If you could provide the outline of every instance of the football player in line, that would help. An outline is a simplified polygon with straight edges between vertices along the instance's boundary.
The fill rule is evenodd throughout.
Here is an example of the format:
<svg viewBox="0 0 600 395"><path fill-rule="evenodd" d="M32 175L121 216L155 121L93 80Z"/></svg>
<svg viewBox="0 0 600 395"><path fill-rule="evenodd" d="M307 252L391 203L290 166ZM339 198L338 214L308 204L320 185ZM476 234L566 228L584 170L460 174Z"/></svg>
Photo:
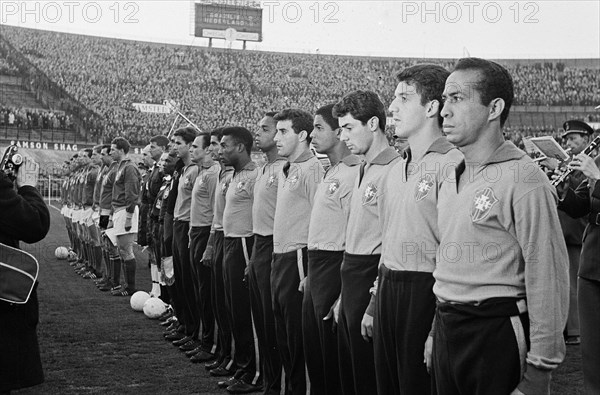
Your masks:
<svg viewBox="0 0 600 395"><path fill-rule="evenodd" d="M277 342L286 377L286 390L293 394L304 394L306 390L306 380L302 333L302 296L301 292L307 269L307 249L310 212L314 203L314 197L318 184L322 181L323 170L322 165L309 148L311 139L310 134L313 128L313 116L305 111L297 109L286 109L276 114L277 132L274 139L280 156L285 157L287 161L279 174L277 198L277 204L275 212L273 234L273 259L271 273L271 288L276 328Z"/></svg>
<svg viewBox="0 0 600 395"><path fill-rule="evenodd" d="M277 196L279 174L285 162L284 158L278 156L277 149L274 139L276 132L275 112L269 112L259 121L258 128L254 140L256 146L265 154L267 161L259 171L258 178L255 184L253 209L252 214L254 239L252 256L247 275L252 311L257 337L261 364L260 368L263 375L264 395L280 395L282 364L277 345L270 284L272 255L273 251L273 227Z"/></svg>
<svg viewBox="0 0 600 395"><path fill-rule="evenodd" d="M338 121L332 114L333 104L329 104L318 109L315 114L311 136L314 149L321 154L326 154L331 165L324 174L324 178L318 185L315 193L308 234L308 271L304 288L302 312L302 327L304 351L309 378L311 394L339 394L341 390L339 371L337 337L334 331L332 319L324 320L339 297L341 284L340 272L345 244L346 229L350 208L350 200L361 162L359 157L352 154L344 142L340 140L341 132Z"/></svg>
<svg viewBox="0 0 600 395"><path fill-rule="evenodd" d="M346 95L333 107L333 115L337 117L342 130L341 137L352 153L364 155L366 161L360 166L359 174L352 193L349 218L346 235L346 246L341 271L341 289L338 331L341 383L343 394L374 394L376 386L372 339L372 333L361 327L361 322L370 300L369 290L376 278L380 259L382 239L381 222L381 205L382 193L391 167L399 161L400 156L389 144L384 132L386 123L385 107L376 94L370 91L355 91Z"/></svg>
<svg viewBox="0 0 600 395"><path fill-rule="evenodd" d="M371 291L371 302L363 318L364 331L373 333L373 338L378 394L414 393L431 394L431 378L423 361L425 344L431 330L436 302L432 289L434 280L432 274L435 267L435 256L439 242L439 233L437 227L437 198L440 187L453 173L462 158L460 151L445 139L442 133L441 124L442 95L449 72L439 65L419 64L405 69L396 75L398 81L394 99L389 108L395 122L395 136L408 141L409 145L403 158L390 169L383 191L383 201L381 212L383 237L378 279Z"/></svg>

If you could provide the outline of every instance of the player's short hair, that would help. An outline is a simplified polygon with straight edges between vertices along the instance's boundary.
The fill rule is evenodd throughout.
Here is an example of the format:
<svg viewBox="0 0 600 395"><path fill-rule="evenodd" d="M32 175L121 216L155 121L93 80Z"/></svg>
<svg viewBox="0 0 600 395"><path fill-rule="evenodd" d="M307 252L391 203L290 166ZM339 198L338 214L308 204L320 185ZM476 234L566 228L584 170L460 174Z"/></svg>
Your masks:
<svg viewBox="0 0 600 395"><path fill-rule="evenodd" d="M159 135L152 137L150 140L151 143L157 143L155 144L165 149L166 149L169 143L169 140L167 136L162 135Z"/></svg>
<svg viewBox="0 0 600 395"><path fill-rule="evenodd" d="M85 148L87 149L83 149L82 152L84 152L88 158L92 158L91 157L93 153L93 149L89 148Z"/></svg>
<svg viewBox="0 0 600 395"><path fill-rule="evenodd" d="M196 137L201 137L202 145L202 147L200 147L204 149L210 145L210 139L211 135L210 133L202 132L203 133L199 133Z"/></svg>
<svg viewBox="0 0 600 395"><path fill-rule="evenodd" d="M96 153L100 154L102 150L103 146L104 145L97 145L92 148L94 153Z"/></svg>
<svg viewBox="0 0 600 395"><path fill-rule="evenodd" d="M339 129L339 125L338 118L333 116L333 108L335 104L328 104L324 106L323 106L316 110L315 116L316 115L320 115L331 128L332 130L336 130Z"/></svg>
<svg viewBox="0 0 600 395"><path fill-rule="evenodd" d="M219 127L214 129L210 132L210 136L216 136L219 142L221 140L222 136L222 132L224 128L225 127Z"/></svg>
<svg viewBox="0 0 600 395"><path fill-rule="evenodd" d="M474 86L480 93L482 104L486 106L490 104L493 99L500 98L504 100L505 106L500 116L500 125L502 128L508 116L514 99L514 86L512 78L507 70L502 66L492 61L479 58L463 58L458 60L454 67L453 71L466 70L473 70L479 72L480 78Z"/></svg>
<svg viewBox="0 0 600 395"><path fill-rule="evenodd" d="M177 129L174 133L174 136L178 136L182 138L186 144L189 144L193 142L198 133L197 133L196 129L190 126L186 127Z"/></svg>
<svg viewBox="0 0 600 395"><path fill-rule="evenodd" d="M272 118L274 118L277 113L278 112L273 111L269 111L264 114L264 116Z"/></svg>
<svg viewBox="0 0 600 395"><path fill-rule="evenodd" d="M129 152L130 148L130 144L125 138L121 137L117 137L112 140L111 144L115 145L117 149L123 150L126 155Z"/></svg>
<svg viewBox="0 0 600 395"><path fill-rule="evenodd" d="M375 92L367 90L357 90L347 94L337 103L333 106L333 116L339 118L349 114L354 118L360 121L364 126L368 120L374 117L377 117L379 121L379 128L383 131L385 131L386 123L386 111L384 105Z"/></svg>
<svg viewBox="0 0 600 395"><path fill-rule="evenodd" d="M306 141L309 143L311 142L310 134L313 129L313 116L306 111L299 109L284 109L276 114L274 117L275 121L285 121L290 120L292 124L292 128L297 135L302 131L305 130L307 133Z"/></svg>
<svg viewBox="0 0 600 395"><path fill-rule="evenodd" d="M421 105L424 105L428 102L436 100L439 104L438 118L438 122L441 127L444 118L440 115L443 104L442 96L445 88L445 84L446 80L450 74L444 67L433 64L418 64L404 69L396 74L397 82L404 82L416 88L416 92L421 96Z"/></svg>
<svg viewBox="0 0 600 395"><path fill-rule="evenodd" d="M229 136L231 137L235 144L243 144L248 154L250 155L254 139L252 133L247 129L243 127L233 126L235 127L227 127L223 128L222 133L222 137Z"/></svg>
<svg viewBox="0 0 600 395"><path fill-rule="evenodd" d="M102 144L101 147L101 151L105 149L107 150L107 154L110 154L111 149L111 145L109 144Z"/></svg>

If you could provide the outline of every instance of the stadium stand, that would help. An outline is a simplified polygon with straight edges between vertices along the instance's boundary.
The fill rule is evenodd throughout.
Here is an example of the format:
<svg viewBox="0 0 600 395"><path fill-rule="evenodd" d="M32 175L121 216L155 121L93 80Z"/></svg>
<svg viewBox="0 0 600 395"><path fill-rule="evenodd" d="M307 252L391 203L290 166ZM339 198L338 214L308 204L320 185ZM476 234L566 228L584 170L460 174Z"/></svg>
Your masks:
<svg viewBox="0 0 600 395"><path fill-rule="evenodd" d="M230 50L149 43L2 26L2 39L18 50L32 66L40 70L69 95L103 119L98 120L91 115L81 116L81 123L90 134L90 139L107 141L120 134L135 144L144 144L148 136L166 132L173 122L162 114L138 113L131 103L161 103L168 98L178 102L184 113L202 128L209 130L216 125L241 125L252 130L256 122L265 110L289 107L298 107L312 110L324 104L335 101L345 93L355 89L370 89L378 92L385 101L393 97L394 72L424 59L372 58ZM543 133L560 127L566 116L562 110L557 117L550 106L594 106L600 103L600 62L591 61L575 66L558 61L536 62L503 62L515 79L517 106L541 107L539 115L513 113L509 122L511 133ZM451 68L455 60L427 60ZM579 111L577 119L590 114Z"/></svg>

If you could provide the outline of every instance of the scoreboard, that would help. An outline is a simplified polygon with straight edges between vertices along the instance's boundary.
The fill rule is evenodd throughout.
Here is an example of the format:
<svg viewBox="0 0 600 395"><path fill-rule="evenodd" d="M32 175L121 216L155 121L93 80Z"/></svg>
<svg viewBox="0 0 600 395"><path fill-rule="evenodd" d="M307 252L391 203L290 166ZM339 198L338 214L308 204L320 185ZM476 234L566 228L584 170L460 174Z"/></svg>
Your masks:
<svg viewBox="0 0 600 395"><path fill-rule="evenodd" d="M233 1L212 2L204 1L205 2L195 3L194 30L194 36L199 37L216 38L225 39L231 41L235 40L252 41L262 41L262 9L258 7L244 6L241 2Z"/></svg>

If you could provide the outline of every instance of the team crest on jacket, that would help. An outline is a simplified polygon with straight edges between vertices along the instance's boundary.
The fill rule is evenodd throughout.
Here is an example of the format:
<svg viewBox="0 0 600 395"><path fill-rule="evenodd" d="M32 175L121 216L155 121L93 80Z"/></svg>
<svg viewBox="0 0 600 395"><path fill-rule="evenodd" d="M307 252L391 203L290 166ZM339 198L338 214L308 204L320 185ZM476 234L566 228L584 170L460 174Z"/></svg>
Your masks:
<svg viewBox="0 0 600 395"><path fill-rule="evenodd" d="M327 192L328 195L333 195L339 188L340 184L338 180L333 180L329 185Z"/></svg>
<svg viewBox="0 0 600 395"><path fill-rule="evenodd" d="M433 178L430 174L426 174L420 178L417 184L415 192L415 198L417 202L425 198L434 186L434 182Z"/></svg>
<svg viewBox="0 0 600 395"><path fill-rule="evenodd" d="M486 187L485 189L478 191L475 195L470 212L472 221L477 222L483 219L488 215L492 208L498 201L498 200L495 196L493 191L490 187Z"/></svg>
<svg viewBox="0 0 600 395"><path fill-rule="evenodd" d="M190 181L190 176L186 176L184 182L184 187L188 187L188 184L189 186L191 179Z"/></svg>
<svg viewBox="0 0 600 395"><path fill-rule="evenodd" d="M268 178L267 183L267 187L269 187L273 186L276 180L276 179L275 175L272 175Z"/></svg>
<svg viewBox="0 0 600 395"><path fill-rule="evenodd" d="M377 186L370 183L369 183L366 188L363 195L362 202L363 205L371 204L376 199L377 193Z"/></svg>
<svg viewBox="0 0 600 395"><path fill-rule="evenodd" d="M245 181L240 181L236 186L236 192L241 192L246 188L247 182Z"/></svg>

